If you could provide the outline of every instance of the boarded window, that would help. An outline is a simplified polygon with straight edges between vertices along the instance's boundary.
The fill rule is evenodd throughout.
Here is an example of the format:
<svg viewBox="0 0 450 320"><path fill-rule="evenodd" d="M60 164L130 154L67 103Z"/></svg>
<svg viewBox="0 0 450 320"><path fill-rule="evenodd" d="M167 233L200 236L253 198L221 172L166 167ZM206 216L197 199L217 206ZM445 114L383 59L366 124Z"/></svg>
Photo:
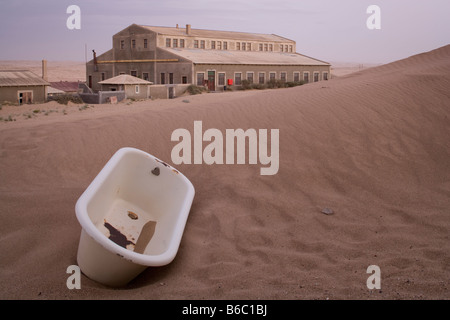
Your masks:
<svg viewBox="0 0 450 320"><path fill-rule="evenodd" d="M318 82L319 80L319 74L320 73L316 72L314 74L314 82Z"/></svg>
<svg viewBox="0 0 450 320"><path fill-rule="evenodd" d="M240 72L236 72L238 73L235 73L235 85L241 85L242 74Z"/></svg>
<svg viewBox="0 0 450 320"><path fill-rule="evenodd" d="M218 73L218 85L221 86L225 85L225 73Z"/></svg>
<svg viewBox="0 0 450 320"><path fill-rule="evenodd" d="M197 85L199 86L203 86L204 84L204 73L197 73Z"/></svg>
<svg viewBox="0 0 450 320"><path fill-rule="evenodd" d="M254 73L252 72L247 72L247 80L251 83L253 83L253 79Z"/></svg>
<svg viewBox="0 0 450 320"><path fill-rule="evenodd" d="M264 84L265 82L265 74L264 72L260 72L259 75L259 84Z"/></svg>

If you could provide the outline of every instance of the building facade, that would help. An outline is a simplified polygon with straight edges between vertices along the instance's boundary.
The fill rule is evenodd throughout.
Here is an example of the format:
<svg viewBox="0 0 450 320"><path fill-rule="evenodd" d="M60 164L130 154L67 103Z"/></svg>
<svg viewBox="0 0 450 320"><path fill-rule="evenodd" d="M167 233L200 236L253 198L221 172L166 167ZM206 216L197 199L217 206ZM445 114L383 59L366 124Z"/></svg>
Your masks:
<svg viewBox="0 0 450 320"><path fill-rule="evenodd" d="M244 79L254 83L265 84L271 80L316 82L329 79L331 64L297 53L295 41L277 35L195 29L188 25L184 28L174 27L161 27L145 26L133 24L113 36L113 48L97 57L94 51L94 59L88 62L86 66L86 77L88 86L95 91L101 90L101 81L123 74L131 75L156 84L191 84L208 86L211 91L221 90L228 85L240 85Z"/></svg>
<svg viewBox="0 0 450 320"><path fill-rule="evenodd" d="M50 84L44 79L30 71L26 70L2 70L0 73L0 103L9 103L21 105L23 104L40 103L46 102L47 98L47 89Z"/></svg>

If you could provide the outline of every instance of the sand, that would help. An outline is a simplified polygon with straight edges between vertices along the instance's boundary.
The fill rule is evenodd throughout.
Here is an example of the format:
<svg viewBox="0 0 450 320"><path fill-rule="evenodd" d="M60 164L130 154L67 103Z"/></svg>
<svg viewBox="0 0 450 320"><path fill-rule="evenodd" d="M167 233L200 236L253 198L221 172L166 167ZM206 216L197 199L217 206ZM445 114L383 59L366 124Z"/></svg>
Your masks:
<svg viewBox="0 0 450 320"><path fill-rule="evenodd" d="M4 118L17 112L16 121L0 122L0 299L415 299L450 299L450 257L450 45L442 48L389 64L356 72L333 80L285 89L215 93L181 97L171 100L159 100L96 106L82 109L78 105L60 106L53 103L25 107L3 106L0 115ZM149 268L123 289L111 289L82 276L80 290L69 290L66 285L68 266L76 264L76 255L81 228L75 216L74 206L77 199L116 150L126 146L139 148L171 164L171 151L176 143L169 140L174 129L183 128L193 131L194 120L202 120L203 128L232 129L280 129L280 168L275 176L260 176L260 165L173 165L191 180L197 191L177 256L171 264L163 267ZM381 272L381 289L367 289L367 269L370 265L379 265ZM322 214L323 208L330 208L334 214ZM54 111L33 113L36 109Z"/></svg>

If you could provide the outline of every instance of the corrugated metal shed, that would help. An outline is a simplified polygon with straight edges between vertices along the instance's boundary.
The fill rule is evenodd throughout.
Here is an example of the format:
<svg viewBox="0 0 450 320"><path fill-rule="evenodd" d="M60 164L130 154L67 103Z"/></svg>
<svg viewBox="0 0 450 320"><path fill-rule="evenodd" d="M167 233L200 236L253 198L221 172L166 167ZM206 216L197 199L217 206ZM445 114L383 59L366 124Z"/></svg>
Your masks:
<svg viewBox="0 0 450 320"><path fill-rule="evenodd" d="M124 85L145 84L149 85L153 83L130 75L120 75L115 77L101 81L100 80L99 84L121 85Z"/></svg>
<svg viewBox="0 0 450 320"><path fill-rule="evenodd" d="M24 86L49 86L50 84L39 76L32 72L27 70L0 70L0 87Z"/></svg>
<svg viewBox="0 0 450 320"><path fill-rule="evenodd" d="M184 49L165 48L163 49L167 51L189 60L196 64L225 64L268 65L306 65L323 66L330 65L329 63L296 53L268 52L243 51L225 50Z"/></svg>
<svg viewBox="0 0 450 320"><path fill-rule="evenodd" d="M251 33L231 31L208 30L198 29L191 29L189 35L193 37L209 38L222 39L227 39L249 41L260 41L279 42L294 41L274 34L267 34ZM187 36L186 29L182 27L178 28L170 27L150 26L140 25L144 28L163 35L178 36Z"/></svg>

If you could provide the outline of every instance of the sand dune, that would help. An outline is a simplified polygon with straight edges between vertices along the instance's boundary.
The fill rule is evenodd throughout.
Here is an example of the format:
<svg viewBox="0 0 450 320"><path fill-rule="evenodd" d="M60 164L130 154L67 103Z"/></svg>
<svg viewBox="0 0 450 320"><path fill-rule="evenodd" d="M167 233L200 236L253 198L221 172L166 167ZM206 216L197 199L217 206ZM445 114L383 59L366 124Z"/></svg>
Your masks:
<svg viewBox="0 0 450 320"><path fill-rule="evenodd" d="M79 111L77 106L68 106L69 113L55 112L50 115L0 123L0 238L0 265L1 299L370 299L449 299L450 271L450 125L450 45L433 51L331 80L288 89L207 94L176 99L138 102L113 106L106 105ZM202 120L203 128L232 129L280 129L280 170L275 176L259 175L260 165L174 165L194 183L196 194L177 257L167 267L149 268L125 288L113 290L82 276L82 290L68 290L66 268L76 262L76 253L81 230L74 213L75 202L117 148L128 146L139 148L171 163L171 150L176 143L170 141L171 133L179 127L192 131L194 120ZM366 268L377 264L381 270L381 290L368 290ZM325 207L331 208L335 214L326 215L320 212Z"/></svg>

